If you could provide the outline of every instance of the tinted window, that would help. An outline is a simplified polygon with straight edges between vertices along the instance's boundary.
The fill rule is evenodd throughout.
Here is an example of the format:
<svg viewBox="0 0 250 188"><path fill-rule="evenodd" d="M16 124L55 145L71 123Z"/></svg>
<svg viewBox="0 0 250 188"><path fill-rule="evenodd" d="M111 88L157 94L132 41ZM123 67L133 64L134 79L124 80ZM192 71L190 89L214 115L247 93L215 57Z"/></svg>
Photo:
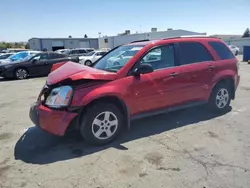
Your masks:
<svg viewBox="0 0 250 188"><path fill-rule="evenodd" d="M211 55L203 45L199 43L195 42L182 42L184 43L179 43L180 55L181 63L184 64L182 65L195 63L209 61L213 61L213 59Z"/></svg>
<svg viewBox="0 0 250 188"><path fill-rule="evenodd" d="M102 56L106 54L106 52L100 52L100 56Z"/></svg>
<svg viewBox="0 0 250 188"><path fill-rule="evenodd" d="M225 44L218 42L209 42L210 46L216 51L220 58L220 59L224 60L226 59L230 59L234 58L234 56L231 51L231 50L228 49Z"/></svg>
<svg viewBox="0 0 250 188"><path fill-rule="evenodd" d="M172 45L167 45L169 46L164 46L156 48L147 53L143 58L140 63L145 63L150 64L153 68L154 70L166 68L175 66L175 59L174 46Z"/></svg>
<svg viewBox="0 0 250 188"><path fill-rule="evenodd" d="M48 59L48 54L46 53L41 53L43 54L40 54L33 56L32 60L33 59L40 60L44 60Z"/></svg>
<svg viewBox="0 0 250 188"><path fill-rule="evenodd" d="M90 52L95 51L92 49L88 49L85 51Z"/></svg>
<svg viewBox="0 0 250 188"><path fill-rule="evenodd" d="M0 55L0 59L5 59L12 55L13 54L8 54L4 55Z"/></svg>
<svg viewBox="0 0 250 188"><path fill-rule="evenodd" d="M50 53L50 58L52 59L63 58L67 56L68 55L56 53L52 53L51 55Z"/></svg>
<svg viewBox="0 0 250 188"><path fill-rule="evenodd" d="M79 50L80 55L81 54L86 53L86 50Z"/></svg>
<svg viewBox="0 0 250 188"><path fill-rule="evenodd" d="M73 50L69 53L72 54L78 54L79 53L78 50Z"/></svg>

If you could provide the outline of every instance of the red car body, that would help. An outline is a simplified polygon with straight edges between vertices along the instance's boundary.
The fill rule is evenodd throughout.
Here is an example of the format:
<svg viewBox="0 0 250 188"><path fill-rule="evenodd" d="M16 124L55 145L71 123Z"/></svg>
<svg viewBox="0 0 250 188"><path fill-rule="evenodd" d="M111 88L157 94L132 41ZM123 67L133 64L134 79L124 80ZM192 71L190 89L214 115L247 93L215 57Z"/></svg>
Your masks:
<svg viewBox="0 0 250 188"><path fill-rule="evenodd" d="M31 108L30 113L30 117L32 121L43 129L53 134L63 136L70 125L77 123L81 113L80 109L85 110L92 103L97 100L108 100L117 101L123 110L128 126L131 119L139 118L151 114L158 113L165 109L172 110L185 106L202 102L207 102L215 85L222 80L227 79L230 81L232 89L232 98L234 99L236 89L239 83L239 78L236 58L222 60L217 53L208 43L212 41L223 43L220 39L212 38L197 38L176 38L165 40L150 41L127 44L130 45L140 44L145 46L131 58L127 64L116 73L104 71L70 62L56 67L54 71L49 74L47 81L47 86L50 87L69 79L71 84L78 81L87 80L83 84L79 84L74 87L74 94L69 107L62 109L53 109L48 107L43 103L41 98L44 93L43 89L37 101ZM199 42L208 50L214 61L178 66L160 70L147 74L143 74L137 77L129 74L134 65L143 55L156 46L188 41L186 42Z"/></svg>

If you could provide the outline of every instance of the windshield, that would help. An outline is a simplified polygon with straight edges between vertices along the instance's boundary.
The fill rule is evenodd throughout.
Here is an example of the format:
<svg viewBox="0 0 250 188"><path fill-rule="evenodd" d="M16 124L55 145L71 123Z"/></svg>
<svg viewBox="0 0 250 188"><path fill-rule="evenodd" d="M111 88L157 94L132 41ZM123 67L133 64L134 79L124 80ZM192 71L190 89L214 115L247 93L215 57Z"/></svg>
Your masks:
<svg viewBox="0 0 250 188"><path fill-rule="evenodd" d="M144 45L130 45L126 46L121 46L116 49L112 51L108 54L99 60L95 66L93 67L97 69L113 72L116 72L122 68L136 53L144 47Z"/></svg>
<svg viewBox="0 0 250 188"><path fill-rule="evenodd" d="M60 53L67 54L67 56L70 52L70 50L65 50L62 52Z"/></svg>
<svg viewBox="0 0 250 188"><path fill-rule="evenodd" d="M37 54L38 53L29 53L31 54L21 60L26 61L27 61L31 59L33 56Z"/></svg>
<svg viewBox="0 0 250 188"><path fill-rule="evenodd" d="M22 59L28 56L30 54L27 52L18 52L20 53L16 53L16 54L9 57L10 60L11 58L11 61L17 61Z"/></svg>
<svg viewBox="0 0 250 188"><path fill-rule="evenodd" d="M95 52L94 51L84 54L86 56L91 56L95 54Z"/></svg>

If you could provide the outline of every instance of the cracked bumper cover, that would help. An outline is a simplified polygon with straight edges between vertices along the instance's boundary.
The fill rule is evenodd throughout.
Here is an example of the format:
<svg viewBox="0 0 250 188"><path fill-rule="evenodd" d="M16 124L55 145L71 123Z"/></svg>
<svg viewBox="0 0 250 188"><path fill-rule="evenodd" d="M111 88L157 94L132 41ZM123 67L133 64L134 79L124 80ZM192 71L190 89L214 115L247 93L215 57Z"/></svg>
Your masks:
<svg viewBox="0 0 250 188"><path fill-rule="evenodd" d="M55 135L62 136L66 133L65 132L73 119L77 116L77 113L73 113L65 111L53 110L44 106L43 105L38 103L34 103L30 108L30 110L29 115L32 122L37 126L50 133Z"/></svg>

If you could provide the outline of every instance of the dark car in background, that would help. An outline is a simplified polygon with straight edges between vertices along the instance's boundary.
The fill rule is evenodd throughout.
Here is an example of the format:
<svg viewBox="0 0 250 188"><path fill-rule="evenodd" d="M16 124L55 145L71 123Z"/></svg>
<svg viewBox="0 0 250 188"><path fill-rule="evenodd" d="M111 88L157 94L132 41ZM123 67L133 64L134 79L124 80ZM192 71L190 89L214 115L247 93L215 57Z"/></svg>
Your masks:
<svg viewBox="0 0 250 188"><path fill-rule="evenodd" d="M30 77L37 76L47 76L50 72L53 65L54 64L61 62L72 61L76 63L79 63L79 58L75 57L76 58L67 56L69 55L50 52L43 52L35 55L31 57L28 57L19 62L5 63L0 64L0 76L6 78L24 79L30 76Z"/></svg>

